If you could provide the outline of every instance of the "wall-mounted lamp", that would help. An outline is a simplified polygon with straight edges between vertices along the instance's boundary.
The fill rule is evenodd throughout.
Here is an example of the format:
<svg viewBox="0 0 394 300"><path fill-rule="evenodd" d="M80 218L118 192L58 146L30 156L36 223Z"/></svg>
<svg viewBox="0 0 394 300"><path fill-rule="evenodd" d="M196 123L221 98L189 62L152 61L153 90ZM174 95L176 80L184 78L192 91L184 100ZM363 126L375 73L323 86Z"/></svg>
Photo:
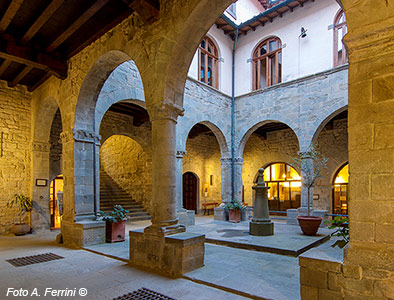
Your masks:
<svg viewBox="0 0 394 300"><path fill-rule="evenodd" d="M301 33L299 37L304 38L307 36L306 32L308 31L303 27L301 27Z"/></svg>

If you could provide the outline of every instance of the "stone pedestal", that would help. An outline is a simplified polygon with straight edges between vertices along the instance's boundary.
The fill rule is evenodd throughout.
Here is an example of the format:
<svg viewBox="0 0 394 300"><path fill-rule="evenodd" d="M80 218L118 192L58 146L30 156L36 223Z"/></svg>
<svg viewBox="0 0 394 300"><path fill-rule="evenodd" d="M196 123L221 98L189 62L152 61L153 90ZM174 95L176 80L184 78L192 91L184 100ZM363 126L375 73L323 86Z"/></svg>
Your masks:
<svg viewBox="0 0 394 300"><path fill-rule="evenodd" d="M88 221L72 222L63 220L61 225L61 229L63 240L63 242L66 246L79 248L88 246L93 245L105 243L105 222L101 221Z"/></svg>
<svg viewBox="0 0 394 300"><path fill-rule="evenodd" d="M219 221L227 221L228 219L228 211L225 209L224 204L223 206L215 207L214 210L214 220Z"/></svg>
<svg viewBox="0 0 394 300"><path fill-rule="evenodd" d="M177 212L177 216L179 224L186 226L195 225L195 211L191 210L183 210Z"/></svg>
<svg viewBox="0 0 394 300"><path fill-rule="evenodd" d="M249 225L249 232L251 235L262 236L268 236L274 234L274 226L273 222L269 219L269 211L268 202L267 191L270 187L265 186L264 177L263 179L264 168L259 169L259 174L257 178L257 184L253 188L255 191L254 212L254 216Z"/></svg>
<svg viewBox="0 0 394 300"><path fill-rule="evenodd" d="M203 266L204 264L204 247L205 235L196 234L187 232L160 237L148 234L141 229L139 230L130 231L130 264L134 266L139 267L170 276L179 277L188 272Z"/></svg>
<svg viewBox="0 0 394 300"><path fill-rule="evenodd" d="M287 224L290 225L298 225L297 217L298 215L298 209L287 209Z"/></svg>

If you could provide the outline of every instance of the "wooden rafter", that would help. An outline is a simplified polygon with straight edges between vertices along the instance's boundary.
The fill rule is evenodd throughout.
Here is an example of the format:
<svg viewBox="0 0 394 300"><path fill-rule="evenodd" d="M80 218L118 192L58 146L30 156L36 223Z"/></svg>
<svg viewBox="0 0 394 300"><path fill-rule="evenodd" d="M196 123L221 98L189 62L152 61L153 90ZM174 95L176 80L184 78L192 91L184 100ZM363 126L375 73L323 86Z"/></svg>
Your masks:
<svg viewBox="0 0 394 300"><path fill-rule="evenodd" d="M106 4L107 4L109 0L100 0L96 2L90 7L73 23L54 40L46 49L47 52L51 52L53 51L58 47L74 33L84 24L95 14Z"/></svg>
<svg viewBox="0 0 394 300"><path fill-rule="evenodd" d="M39 86L52 76L52 74L48 73L45 74L45 75L40 78L38 82L36 82L33 86L29 86L28 89L29 92L32 92L33 91Z"/></svg>
<svg viewBox="0 0 394 300"><path fill-rule="evenodd" d="M55 12L60 6L64 1L65 0L53 0L48 6L41 14L32 25L24 35L21 40L20 43L24 44L28 43L34 36L38 31L48 20Z"/></svg>
<svg viewBox="0 0 394 300"><path fill-rule="evenodd" d="M0 76L4 73L12 62L11 60L6 59L2 64L0 67Z"/></svg>
<svg viewBox="0 0 394 300"><path fill-rule="evenodd" d="M160 2L156 0L123 0L129 7L135 11L143 18L145 22L151 24L157 21L160 17Z"/></svg>
<svg viewBox="0 0 394 300"><path fill-rule="evenodd" d="M25 68L8 84L10 87L14 87L33 69L33 67L31 66L25 66Z"/></svg>
<svg viewBox="0 0 394 300"><path fill-rule="evenodd" d="M5 13L0 21L0 33L1 33L5 32L8 26L9 25L19 9L23 2L23 0L12 0Z"/></svg>

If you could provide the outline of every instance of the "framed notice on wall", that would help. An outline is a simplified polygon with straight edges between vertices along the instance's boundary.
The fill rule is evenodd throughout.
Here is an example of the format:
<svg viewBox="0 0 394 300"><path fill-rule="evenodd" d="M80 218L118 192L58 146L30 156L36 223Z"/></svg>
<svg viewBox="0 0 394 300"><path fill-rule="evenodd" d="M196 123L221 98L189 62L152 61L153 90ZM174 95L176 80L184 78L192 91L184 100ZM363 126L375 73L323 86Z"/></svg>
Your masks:
<svg viewBox="0 0 394 300"><path fill-rule="evenodd" d="M36 186L41 186L43 187L47 186L47 179L36 179Z"/></svg>

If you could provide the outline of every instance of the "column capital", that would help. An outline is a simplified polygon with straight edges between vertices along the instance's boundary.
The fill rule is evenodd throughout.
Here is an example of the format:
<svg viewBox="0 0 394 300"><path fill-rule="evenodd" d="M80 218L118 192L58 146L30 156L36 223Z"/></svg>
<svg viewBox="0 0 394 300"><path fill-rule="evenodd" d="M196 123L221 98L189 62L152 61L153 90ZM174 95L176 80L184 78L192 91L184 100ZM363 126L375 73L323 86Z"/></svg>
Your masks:
<svg viewBox="0 0 394 300"><path fill-rule="evenodd" d="M299 151L298 154L299 155L301 159L310 159L312 158L311 154L311 150L306 150L308 151Z"/></svg>
<svg viewBox="0 0 394 300"><path fill-rule="evenodd" d="M232 158L230 157L224 157L220 158L221 163L224 164L231 164L232 160Z"/></svg>
<svg viewBox="0 0 394 300"><path fill-rule="evenodd" d="M176 151L176 158L182 159L186 154L187 152L182 150L180 151Z"/></svg>
<svg viewBox="0 0 394 300"><path fill-rule="evenodd" d="M93 143L96 145L100 145L101 136L92 131L77 129L73 128L72 131L65 131L60 134L61 143L63 144L67 143L71 141L75 141L87 143Z"/></svg>
<svg viewBox="0 0 394 300"><path fill-rule="evenodd" d="M34 142L33 141L32 146L33 151L40 152L50 152L50 143L48 142Z"/></svg>
<svg viewBox="0 0 394 300"><path fill-rule="evenodd" d="M164 102L163 100L163 102L147 106L147 109L149 113L151 121L152 122L159 120L171 120L176 122L179 115L183 117L184 109L184 108L174 103Z"/></svg>
<svg viewBox="0 0 394 300"><path fill-rule="evenodd" d="M243 157L235 157L234 160L234 164L242 165L244 160Z"/></svg>

